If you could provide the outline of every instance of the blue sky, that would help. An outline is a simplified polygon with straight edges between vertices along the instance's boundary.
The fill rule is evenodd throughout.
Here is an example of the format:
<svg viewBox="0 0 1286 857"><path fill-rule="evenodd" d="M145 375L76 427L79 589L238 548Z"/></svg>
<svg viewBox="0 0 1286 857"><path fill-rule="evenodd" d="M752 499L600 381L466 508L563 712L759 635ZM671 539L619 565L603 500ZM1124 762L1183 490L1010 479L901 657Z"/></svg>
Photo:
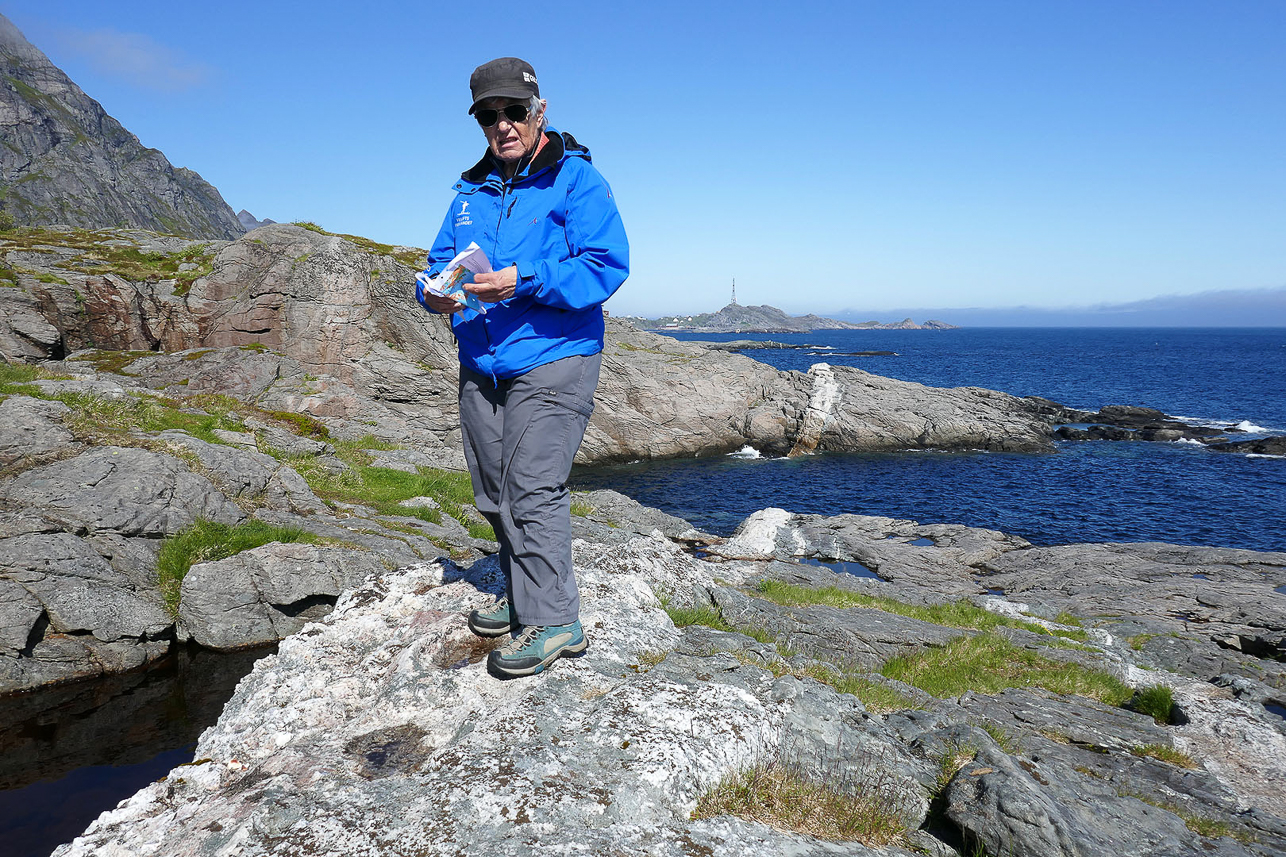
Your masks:
<svg viewBox="0 0 1286 857"><path fill-rule="evenodd" d="M610 305L618 315L710 311L726 304L732 277L743 304L769 303L797 313L854 310L865 317L900 307L1083 306L1226 289L1286 288L1286 4L1279 0L962 2L911 0L833 3L676 2L576 4L498 3L187 3L18 0L0 6L28 38L139 138L212 182L233 208L281 221L302 219L387 242L428 246L451 198L450 183L482 153L482 135L467 114L469 72L494 56L520 55L535 65L554 126L577 135L613 187L632 242L632 276Z"/></svg>

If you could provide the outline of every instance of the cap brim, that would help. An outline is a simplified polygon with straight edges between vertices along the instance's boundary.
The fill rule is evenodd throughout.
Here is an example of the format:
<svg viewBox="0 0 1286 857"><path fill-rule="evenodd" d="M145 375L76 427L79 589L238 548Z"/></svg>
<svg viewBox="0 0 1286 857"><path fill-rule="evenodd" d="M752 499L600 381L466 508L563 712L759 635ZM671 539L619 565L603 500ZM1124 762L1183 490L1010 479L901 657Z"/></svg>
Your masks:
<svg viewBox="0 0 1286 857"><path fill-rule="evenodd" d="M487 99L497 97L501 97L526 100L534 96L529 90L522 90L512 87L501 86L483 93L474 101L467 113L471 116L479 106L481 102Z"/></svg>

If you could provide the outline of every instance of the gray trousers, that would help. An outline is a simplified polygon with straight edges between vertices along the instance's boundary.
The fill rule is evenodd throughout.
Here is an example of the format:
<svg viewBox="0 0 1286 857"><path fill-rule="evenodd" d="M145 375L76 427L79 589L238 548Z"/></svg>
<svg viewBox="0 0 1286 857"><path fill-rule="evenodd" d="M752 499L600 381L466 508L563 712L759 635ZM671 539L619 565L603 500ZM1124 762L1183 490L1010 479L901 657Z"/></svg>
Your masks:
<svg viewBox="0 0 1286 857"><path fill-rule="evenodd" d="M578 620L579 600L571 553L570 493L565 483L590 418L601 365L601 354L569 357L539 366L518 377L496 381L462 366L460 371L459 400L461 428L477 508L494 529L501 547L500 558L514 617L520 625L563 625Z"/></svg>

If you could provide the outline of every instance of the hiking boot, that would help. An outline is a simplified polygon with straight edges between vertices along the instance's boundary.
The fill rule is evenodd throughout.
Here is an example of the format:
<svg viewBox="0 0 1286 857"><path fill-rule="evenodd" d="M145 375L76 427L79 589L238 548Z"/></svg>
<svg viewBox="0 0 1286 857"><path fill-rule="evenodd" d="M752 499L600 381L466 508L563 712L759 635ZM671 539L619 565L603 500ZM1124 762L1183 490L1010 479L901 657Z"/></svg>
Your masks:
<svg viewBox="0 0 1286 857"><path fill-rule="evenodd" d="M502 598L489 609L471 611L468 618L468 626L473 633L483 637L495 637L507 634L512 630L513 624L512 615L507 598Z"/></svg>
<svg viewBox="0 0 1286 857"><path fill-rule="evenodd" d="M526 626L519 635L498 649L489 654L487 664L489 671L500 677L513 677L533 675L542 671L559 657L580 655L587 650L588 644L579 621L570 624L554 626Z"/></svg>

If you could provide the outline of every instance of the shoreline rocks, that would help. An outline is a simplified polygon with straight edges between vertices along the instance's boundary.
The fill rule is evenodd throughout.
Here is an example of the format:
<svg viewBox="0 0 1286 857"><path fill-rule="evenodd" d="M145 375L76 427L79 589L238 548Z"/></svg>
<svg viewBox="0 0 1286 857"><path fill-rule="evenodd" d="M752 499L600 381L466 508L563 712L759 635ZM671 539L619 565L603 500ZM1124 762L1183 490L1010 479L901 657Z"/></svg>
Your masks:
<svg viewBox="0 0 1286 857"><path fill-rule="evenodd" d="M196 759L105 814L56 857L111 853L213 854L232 847L263 853L455 854L462 848L515 855L576 845L590 853L751 855L772 853L897 855L973 853L976 846L1021 857L1083 854L1087 842L1121 855L1271 855L1286 849L1285 799L1270 785L1286 774L1286 727L1254 701L1253 679L1193 677L1191 659L1173 673L1141 668L1121 629L1157 611L1139 594L1120 600L1120 616L1089 605L1079 648L1051 646L1026 631L1013 631L1018 645L1096 665L1135 686L1168 684L1186 723L1166 726L1131 710L1029 687L939 699L911 688L902 707L881 710L808 677L856 660L855 635L885 634L909 651L928 651L972 630L905 621L879 631L878 609L807 606L766 610L755 583L781 579L936 604L966 591L975 602L1039 620L1062 609L1062 592L1095 584L1096 565L1075 560L1075 551L1133 546L1069 546L1068 563L1032 581L1019 602L982 595L991 574L1037 574L1051 558L1012 536L964 527L858 516L817 517L766 510L750 517L731 540L714 539L609 491L583 495L574 548L590 651L527 680L498 682L481 663L491 644L468 633L463 614L496 598L503 585L493 557L462 565L443 559L378 574L340 597L334 612L290 636L241 683L216 726L202 733ZM691 814L701 792L765 759L780 760L818 781L861 784L908 827L899 843L838 845L727 816L694 821ZM1123 577L1162 584L1161 601L1177 597L1158 564L1191 561L1214 572L1210 591L1221 592L1286 575L1286 555L1148 546ZM705 605L732 626L760 636L672 623L657 594L671 605ZM882 583L796 562L803 556L860 558L887 578ZM1191 645L1219 649L1209 635L1187 631ZM876 661L854 667L879 683ZM1239 700L1227 684L1240 681L1249 695ZM689 553L704 538L706 560ZM817 643L799 646L805 628Z"/></svg>

